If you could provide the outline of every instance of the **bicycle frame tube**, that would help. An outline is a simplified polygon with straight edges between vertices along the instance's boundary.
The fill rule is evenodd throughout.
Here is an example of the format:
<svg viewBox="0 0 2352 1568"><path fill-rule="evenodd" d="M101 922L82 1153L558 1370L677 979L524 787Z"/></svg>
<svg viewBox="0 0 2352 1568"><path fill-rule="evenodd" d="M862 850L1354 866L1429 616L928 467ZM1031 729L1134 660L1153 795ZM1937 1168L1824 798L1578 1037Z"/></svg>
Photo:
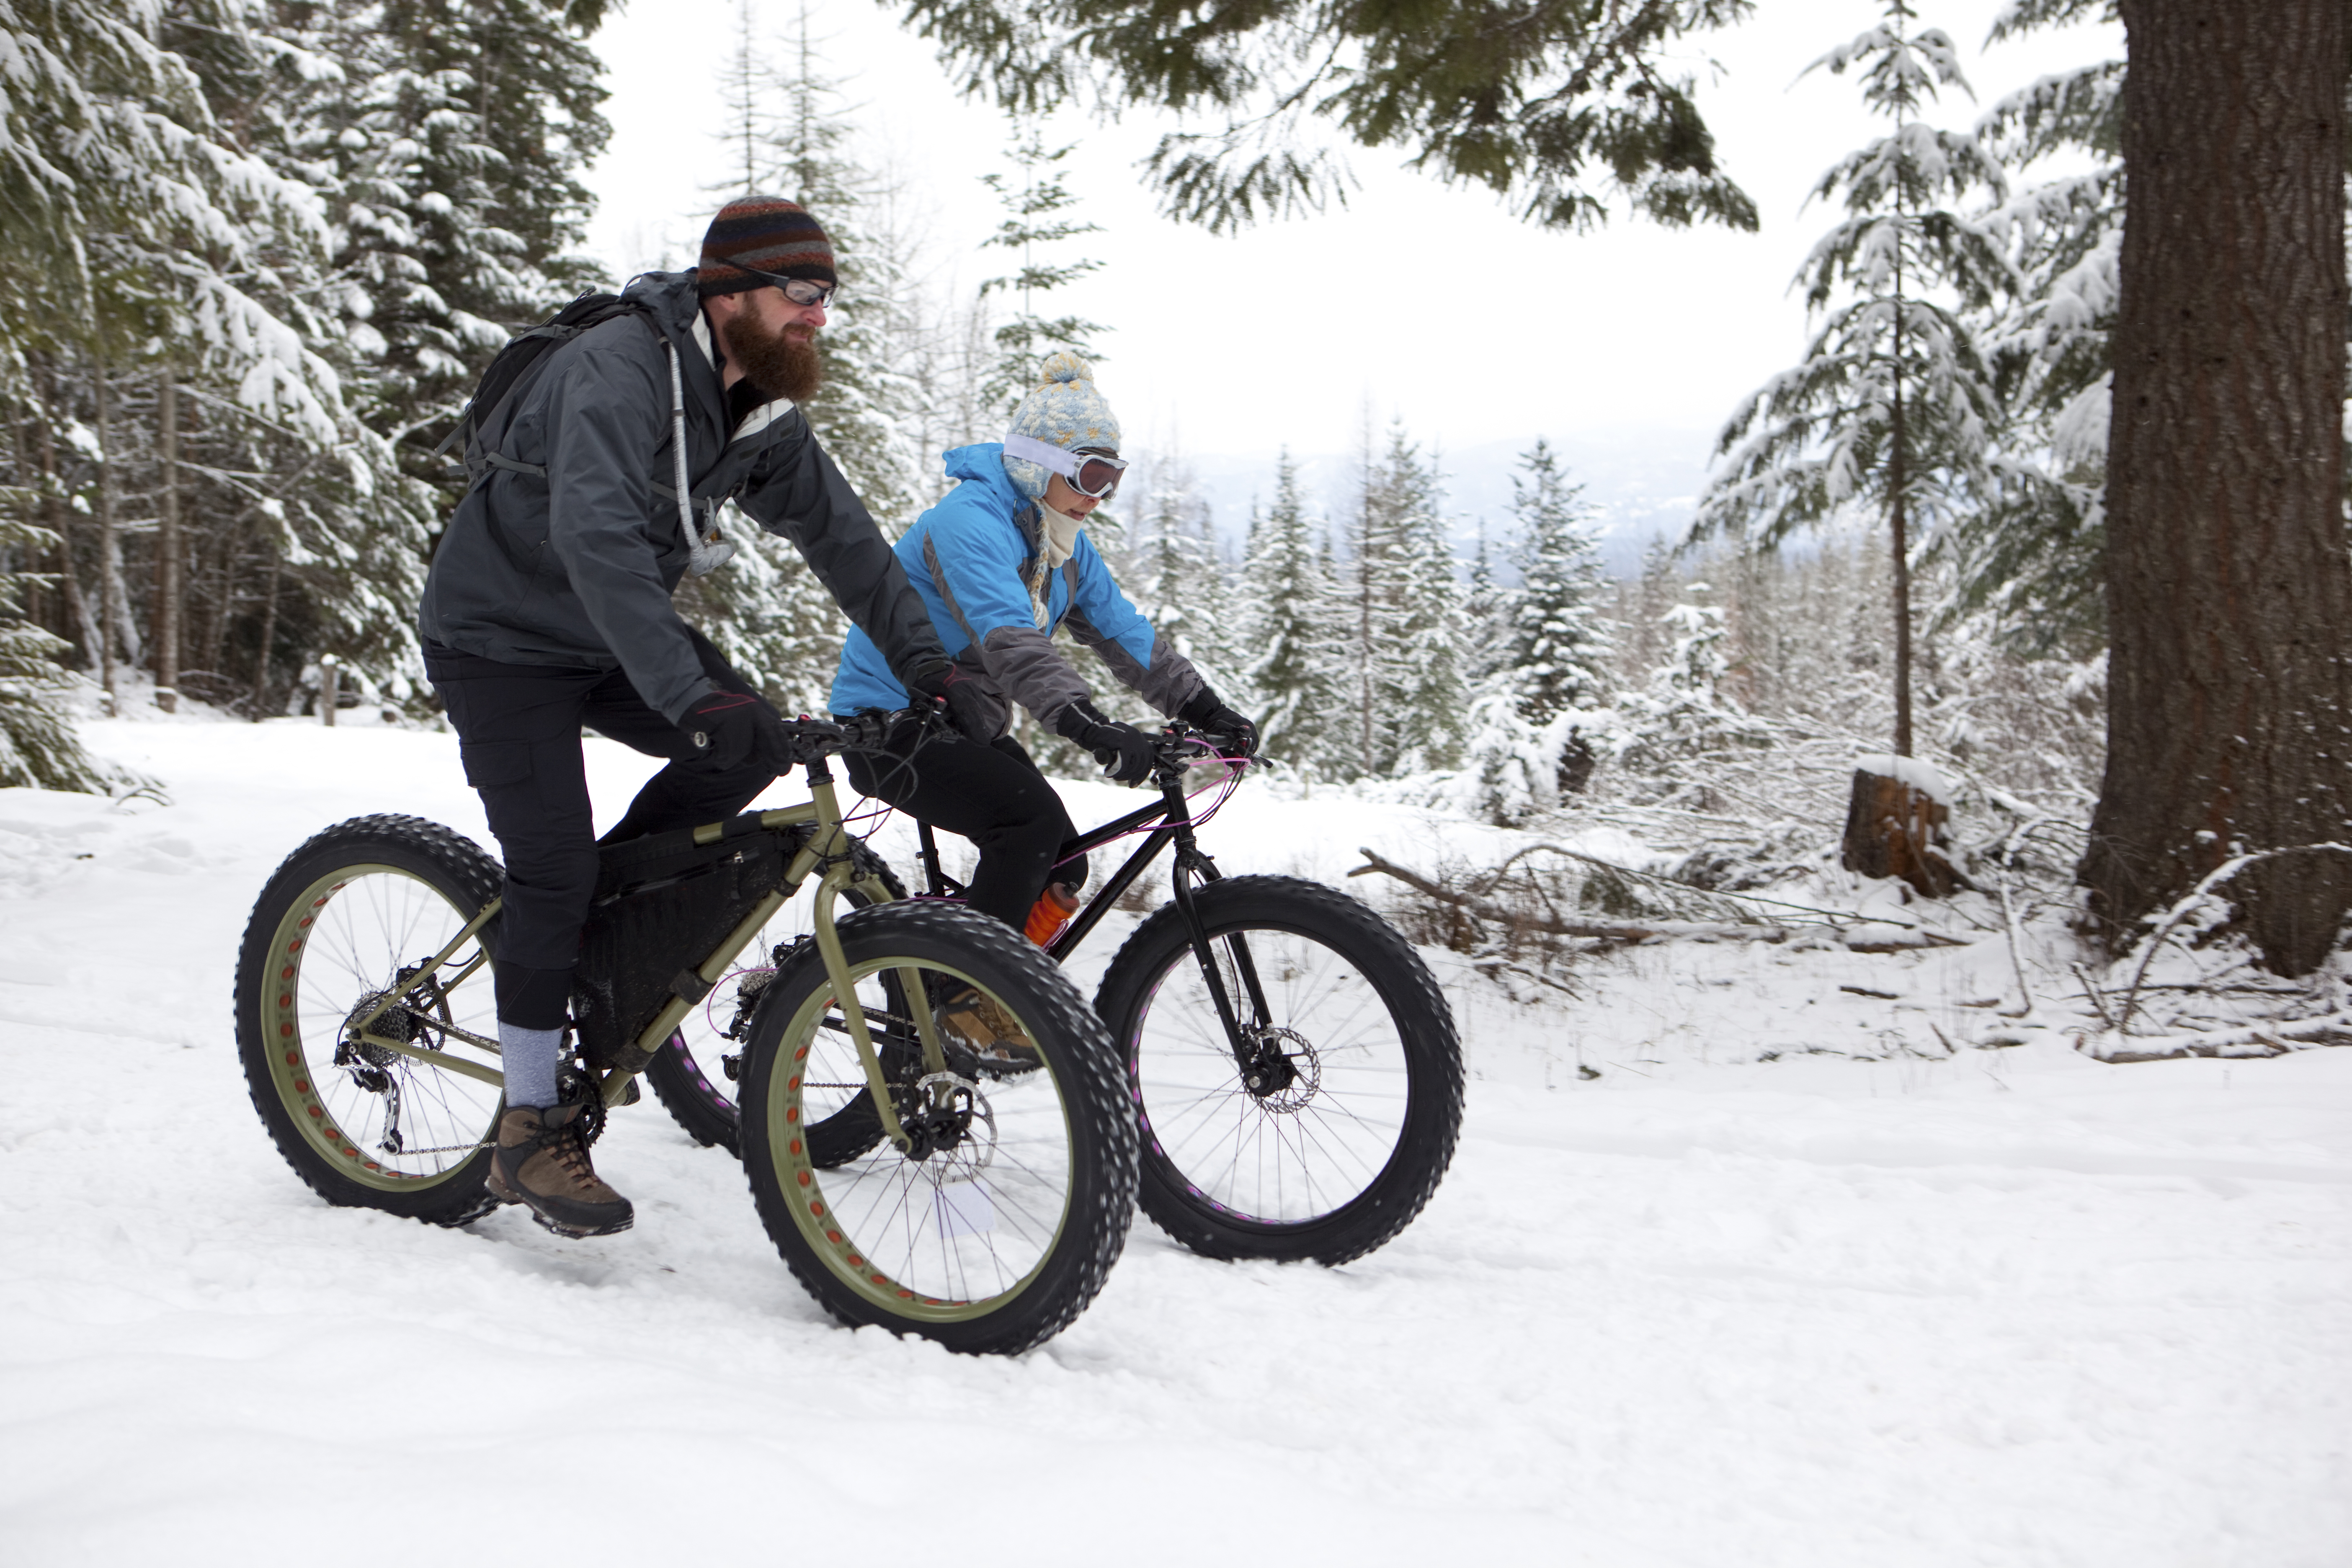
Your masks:
<svg viewBox="0 0 2352 1568"><path fill-rule="evenodd" d="M819 830L794 862L821 854L827 866L816 893L812 914L813 932L847 1033L858 1055L871 1100L886 1137L902 1152L912 1146L896 1110L895 1099L878 1057L833 918L833 904L840 890L856 879L830 773L820 760L807 765L813 808ZM920 968L910 965L898 969L921 1043L928 1074L945 1070L945 1053L932 1019Z"/></svg>
<svg viewBox="0 0 2352 1568"><path fill-rule="evenodd" d="M364 1030L398 999L405 995L419 984L434 975L457 950L478 934L502 909L503 898L495 898L472 918L416 974L410 976L407 986L396 991L388 990L354 1026L355 1031ZM478 954L474 962L467 965L452 984L459 984L486 960ZM473 1043L481 1044L477 1037L464 1036Z"/></svg>

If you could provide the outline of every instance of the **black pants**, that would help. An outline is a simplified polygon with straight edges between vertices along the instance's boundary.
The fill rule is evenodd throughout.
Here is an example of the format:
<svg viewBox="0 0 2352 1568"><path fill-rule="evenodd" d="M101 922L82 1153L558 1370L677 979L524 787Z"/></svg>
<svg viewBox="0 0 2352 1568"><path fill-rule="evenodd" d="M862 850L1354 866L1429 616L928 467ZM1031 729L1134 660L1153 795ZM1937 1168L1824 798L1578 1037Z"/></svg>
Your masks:
<svg viewBox="0 0 2352 1568"><path fill-rule="evenodd" d="M1061 865L1063 846L1076 834L1066 808L1023 747L1008 735L983 746L959 737L933 740L916 751L914 727L902 724L890 732L883 756L849 752L843 759L848 777L859 792L906 810L919 819L969 838L979 850L979 862L967 891L968 906L1024 930L1028 913L1050 879L1075 888L1084 886L1087 866L1082 855Z"/></svg>
<svg viewBox="0 0 2352 1568"><path fill-rule="evenodd" d="M668 758L671 763L649 779L604 843L719 820L735 815L773 780L756 762L721 772L682 762L691 746L678 727L645 702L623 672L500 663L428 643L425 666L457 733L467 778L480 795L505 864L504 904L496 938L496 995L500 1020L527 1028L559 1028L564 1022L582 927L594 889L598 854L580 737L583 725L646 754ZM705 671L730 690L752 690L700 633L692 633Z"/></svg>

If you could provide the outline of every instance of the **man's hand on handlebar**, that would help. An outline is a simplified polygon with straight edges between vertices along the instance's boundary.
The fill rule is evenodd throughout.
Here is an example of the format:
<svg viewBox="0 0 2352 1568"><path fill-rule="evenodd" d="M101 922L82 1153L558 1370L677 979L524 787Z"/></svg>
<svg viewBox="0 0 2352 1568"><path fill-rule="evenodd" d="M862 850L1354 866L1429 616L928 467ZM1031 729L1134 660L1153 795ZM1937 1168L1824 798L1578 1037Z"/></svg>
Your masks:
<svg viewBox="0 0 2352 1568"><path fill-rule="evenodd" d="M725 688L712 680L707 692L696 700L678 722L692 750L686 761L714 772L726 772L753 761L772 773L780 773L796 761L794 738L777 711L759 696Z"/></svg>

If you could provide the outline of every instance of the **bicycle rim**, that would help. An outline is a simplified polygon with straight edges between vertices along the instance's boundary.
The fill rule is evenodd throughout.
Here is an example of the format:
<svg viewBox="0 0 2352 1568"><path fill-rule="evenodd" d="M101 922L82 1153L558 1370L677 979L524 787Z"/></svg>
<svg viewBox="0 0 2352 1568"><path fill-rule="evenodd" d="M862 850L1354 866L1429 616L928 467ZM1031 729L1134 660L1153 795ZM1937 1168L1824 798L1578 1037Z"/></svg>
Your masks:
<svg viewBox="0 0 2352 1568"><path fill-rule="evenodd" d="M845 1103L842 1086L865 1084L828 987L821 981L785 1024L766 1101L767 1142L798 1230L820 1263L856 1294L896 1318L917 1322L960 1322L995 1312L1030 1286L1056 1253L1075 1198L1076 1158L1069 1110L1051 1063L1012 1076L925 1074L909 1023L888 1016L903 958L854 963L851 973L883 1061L890 1067L902 1118L918 1103L947 1099L949 1121L962 1129L944 1146L914 1159L886 1140L829 1166L807 1132L812 1119L829 1119ZM940 993L973 979L961 971L925 962L919 965L929 990Z"/></svg>
<svg viewBox="0 0 2352 1568"><path fill-rule="evenodd" d="M1315 937L1276 928L1221 931L1210 942L1227 994L1245 1018L1251 1009L1237 955L1243 943L1264 987L1268 1016L1255 1025L1256 1038L1283 1056L1294 1079L1267 1093L1251 1090L1229 1045L1197 959L1188 947L1174 956L1145 997L1130 1045L1134 1089L1147 1150L1176 1175L1191 1196L1220 1215L1263 1226L1299 1226L1325 1218L1363 1196L1387 1168L1405 1133L1411 1098L1406 1042L1374 980L1346 954Z"/></svg>
<svg viewBox="0 0 2352 1568"><path fill-rule="evenodd" d="M503 1096L499 1087L391 1051L346 1042L346 1024L430 960L472 917L426 880L397 867L362 863L335 868L291 900L273 936L271 969L260 1004L272 1080L302 1137L337 1170L359 1184L384 1191L410 1190L441 1180L472 1158L492 1135ZM490 968L469 941L406 1006L388 1008L370 1031L493 1068L496 1058L447 1034L449 1025L494 1039L497 1028ZM463 981L444 984L472 964Z"/></svg>

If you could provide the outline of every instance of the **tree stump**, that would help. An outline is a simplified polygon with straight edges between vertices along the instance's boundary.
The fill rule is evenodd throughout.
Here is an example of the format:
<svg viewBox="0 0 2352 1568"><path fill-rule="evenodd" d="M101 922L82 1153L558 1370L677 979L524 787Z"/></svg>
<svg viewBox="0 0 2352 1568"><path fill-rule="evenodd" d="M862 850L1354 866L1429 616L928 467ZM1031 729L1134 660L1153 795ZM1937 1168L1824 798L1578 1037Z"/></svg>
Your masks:
<svg viewBox="0 0 2352 1568"><path fill-rule="evenodd" d="M1937 848L1944 843L1949 808L1941 797L1941 781L1932 768L1913 759L1879 754L1857 758L1842 849L1842 863L1845 868L1874 878L1899 878L1923 896L1941 898L1970 884Z"/></svg>

